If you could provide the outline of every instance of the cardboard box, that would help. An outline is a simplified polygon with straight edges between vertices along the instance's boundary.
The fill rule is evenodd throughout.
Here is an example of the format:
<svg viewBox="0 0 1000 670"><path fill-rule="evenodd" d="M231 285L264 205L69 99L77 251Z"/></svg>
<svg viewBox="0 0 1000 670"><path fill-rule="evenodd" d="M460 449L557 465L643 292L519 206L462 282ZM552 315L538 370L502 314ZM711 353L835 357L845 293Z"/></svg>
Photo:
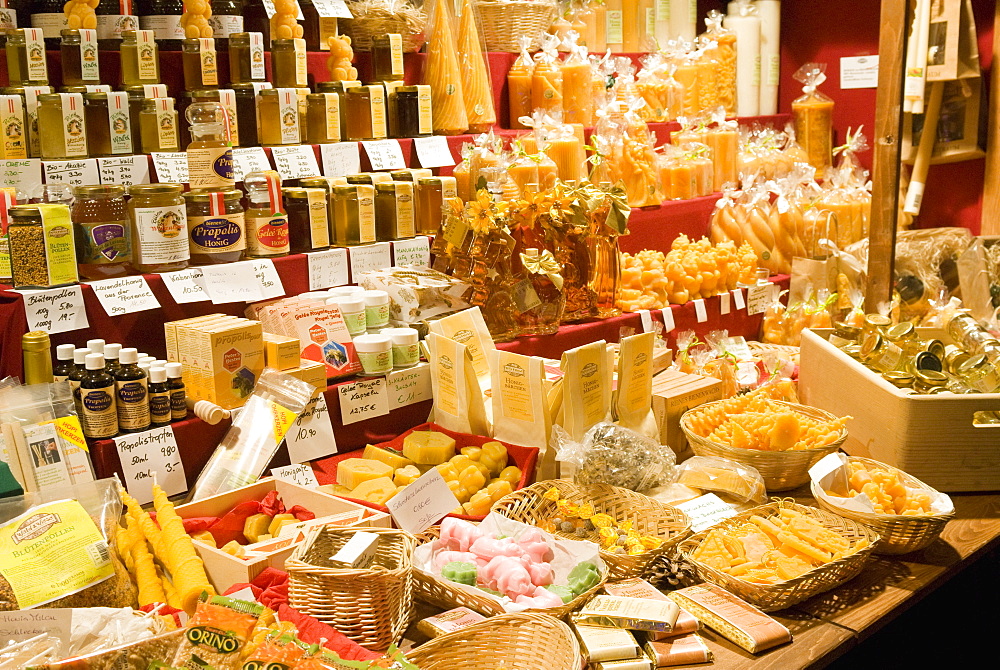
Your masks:
<svg viewBox="0 0 1000 670"><path fill-rule="evenodd" d="M689 409L710 402L722 399L723 386L721 381L715 378L683 373L673 370L666 370L653 378L652 407L659 431L661 443L669 445L679 457L690 451L687 439L680 427L679 420L682 414Z"/></svg>
<svg viewBox="0 0 1000 670"><path fill-rule="evenodd" d="M895 387L827 341L831 329L803 330L800 356L799 393L802 403L852 418L847 424L848 436L843 448L848 454L871 458L901 469L943 492L990 491L1000 490L1000 425L973 425L973 414L978 411L1000 411L1000 394L963 394L913 395ZM946 343L953 342L946 332L932 329L917 329L922 339L936 338Z"/></svg>
<svg viewBox="0 0 1000 670"><path fill-rule="evenodd" d="M296 368L300 365L299 361L300 341L296 338L264 332L263 337L265 348L265 366L283 371Z"/></svg>
<svg viewBox="0 0 1000 670"><path fill-rule="evenodd" d="M327 375L326 366L322 363L305 359L299 359L299 366L294 368L285 370L283 372L314 386L320 391L325 391L327 388Z"/></svg>
<svg viewBox="0 0 1000 670"><path fill-rule="evenodd" d="M253 546L261 554L246 560L235 557L209 545L195 541L194 545L205 566L209 578L218 592L222 593L234 584L249 582L268 567L283 569L284 563L311 527L325 523L328 518L352 512L360 514L360 521L343 524L347 527L391 527L391 519L388 514L318 491L289 482L268 478L236 490L177 507L176 511L181 518L222 517L240 503L250 500L260 501L271 491L276 489L287 509L299 504L317 515L317 519L291 526L291 535Z"/></svg>

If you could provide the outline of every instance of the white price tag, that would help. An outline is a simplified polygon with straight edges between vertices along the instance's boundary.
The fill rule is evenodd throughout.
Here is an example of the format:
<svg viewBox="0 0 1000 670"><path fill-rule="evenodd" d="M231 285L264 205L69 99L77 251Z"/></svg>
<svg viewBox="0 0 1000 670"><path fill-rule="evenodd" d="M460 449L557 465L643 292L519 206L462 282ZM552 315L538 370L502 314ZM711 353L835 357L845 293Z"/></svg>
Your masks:
<svg viewBox="0 0 1000 670"><path fill-rule="evenodd" d="M848 89L878 88L878 73L879 55L870 55L869 56L845 57L840 57L840 89Z"/></svg>
<svg viewBox="0 0 1000 670"><path fill-rule="evenodd" d="M424 168L431 168L449 166L455 165L455 161L448 144L447 138L443 136L433 136L431 137L424 137L414 138L414 147L421 166Z"/></svg>
<svg viewBox="0 0 1000 670"><path fill-rule="evenodd" d="M232 149L233 161L233 168L234 180L238 182L242 182L247 174L252 172L267 171L272 169L271 164L267 157L266 153L262 147L235 147Z"/></svg>
<svg viewBox="0 0 1000 670"><path fill-rule="evenodd" d="M353 15L344 0L312 0L317 12L318 16L322 17L353 18Z"/></svg>
<svg viewBox="0 0 1000 670"><path fill-rule="evenodd" d="M320 172L312 146L300 145L293 146L278 146L272 147L272 157L274 161L275 168L283 180L305 178L319 176Z"/></svg>
<svg viewBox="0 0 1000 670"><path fill-rule="evenodd" d="M700 298L693 301L695 309L697 322L702 323L706 322L708 319L706 304L704 299Z"/></svg>
<svg viewBox="0 0 1000 670"><path fill-rule="evenodd" d="M210 300L202 285L202 270L196 267L183 270L160 274L161 278L174 301L179 304L199 302Z"/></svg>
<svg viewBox="0 0 1000 670"><path fill-rule="evenodd" d="M361 172L360 163L360 149L356 141L344 142L320 145L323 163L323 174L328 177L341 177Z"/></svg>
<svg viewBox="0 0 1000 670"><path fill-rule="evenodd" d="M646 309L641 309L636 311L640 317L642 329L642 332L651 332L653 329L653 319L650 311Z"/></svg>
<svg viewBox="0 0 1000 670"><path fill-rule="evenodd" d="M297 463L291 465L274 468L271 469L271 474L275 479L285 481L309 488L314 488L320 486L312 469L308 464Z"/></svg>
<svg viewBox="0 0 1000 670"><path fill-rule="evenodd" d="M0 612L0 637L6 642L21 642L44 634L50 636L54 640L57 653L62 657L69 653L66 632L72 629L73 608L48 608L17 611ZM0 19L4 15L0 9Z"/></svg>
<svg viewBox="0 0 1000 670"><path fill-rule="evenodd" d="M664 333L669 333L675 329L675 322L672 308L668 305L660 312L664 322Z"/></svg>
<svg viewBox="0 0 1000 670"><path fill-rule="evenodd" d="M166 426L141 433L122 435L114 439L125 477L125 484L127 491L143 505L153 500L152 491L153 477L155 472L158 484L168 496L187 492L186 475L176 442L172 427Z"/></svg>
<svg viewBox="0 0 1000 670"><path fill-rule="evenodd" d="M29 331L41 330L53 334L83 329L90 327L86 311L81 287L77 285L63 288L37 291L21 290Z"/></svg>
<svg viewBox="0 0 1000 670"><path fill-rule="evenodd" d="M327 404L322 393L310 401L285 436L285 440L290 460L297 463L303 463L328 456L337 453L337 446Z"/></svg>
<svg viewBox="0 0 1000 670"><path fill-rule="evenodd" d="M21 192L30 198L37 198L42 196L42 174L41 161L35 157L30 159L8 160L0 161L0 185L7 187L12 187Z"/></svg>
<svg viewBox="0 0 1000 670"><path fill-rule="evenodd" d="M260 285L262 294L262 299L266 300L283 296L285 293L281 279L275 267L273 260L269 259L259 259L250 261L253 267Z"/></svg>
<svg viewBox="0 0 1000 670"><path fill-rule="evenodd" d="M403 169L407 167L398 140L392 139L364 141L362 143L369 158L371 165L373 171Z"/></svg>
<svg viewBox="0 0 1000 670"><path fill-rule="evenodd" d="M745 302L743 294L743 291L740 287L731 291L733 298L734 305L736 310L740 310L745 308Z"/></svg>
<svg viewBox="0 0 1000 670"><path fill-rule="evenodd" d="M387 242L351 247L349 253L352 277L356 284L360 275L365 272L384 269L392 266L391 245Z"/></svg>
<svg viewBox="0 0 1000 670"><path fill-rule="evenodd" d="M161 183L187 183L189 179L187 156L186 152L152 152L151 155L155 172L157 177L157 181Z"/></svg>
<svg viewBox="0 0 1000 670"><path fill-rule="evenodd" d="M392 243L393 255L393 264L396 266L414 266L429 267L430 263L430 239L425 236L419 236L412 239L396 241Z"/></svg>
<svg viewBox="0 0 1000 670"><path fill-rule="evenodd" d="M235 302L254 302L263 300L261 285L257 278L254 266L251 260L221 265L202 266L202 276L199 281L214 304L223 304Z"/></svg>
<svg viewBox="0 0 1000 670"><path fill-rule="evenodd" d="M273 18L276 13L276 9L274 5L274 0L263 0L265 12L269 18ZM298 3L296 3L298 13L296 17L296 21L303 21L304 17L299 6L298 8Z"/></svg>
<svg viewBox="0 0 1000 670"><path fill-rule="evenodd" d="M78 160L42 161L46 183L63 182L74 186L97 185L101 183L97 159L82 159Z"/></svg>
<svg viewBox="0 0 1000 670"><path fill-rule="evenodd" d="M109 316L116 316L159 308L160 305L143 276L134 276L88 282L105 310Z"/></svg>
<svg viewBox="0 0 1000 670"><path fill-rule="evenodd" d="M690 521L692 531L697 533L737 514L735 509L721 500L715 493L708 493L692 500L674 506L686 513Z"/></svg>
<svg viewBox="0 0 1000 670"><path fill-rule="evenodd" d="M388 396L385 378L380 378L360 380L349 384L345 384L338 387L342 425L347 425L368 419L375 418L389 414Z"/></svg>
<svg viewBox="0 0 1000 670"><path fill-rule="evenodd" d="M719 294L720 302L720 315L729 315L731 308L731 296L729 292L724 292Z"/></svg>
<svg viewBox="0 0 1000 670"><path fill-rule="evenodd" d="M347 249L343 248L339 248L306 254L308 263L309 275L309 289L313 291L347 284L349 279Z"/></svg>
<svg viewBox="0 0 1000 670"><path fill-rule="evenodd" d="M421 533L439 520L460 504L437 469L431 469L389 500L386 504L395 522L401 529L414 534Z"/></svg>
<svg viewBox="0 0 1000 670"><path fill-rule="evenodd" d="M144 155L133 155L131 156L107 157L97 159L101 184L119 184L127 187L136 184L148 184L150 180L149 159Z"/></svg>
<svg viewBox="0 0 1000 670"><path fill-rule="evenodd" d="M747 311L748 315L753 315L765 312L772 299L773 292L772 291L774 285L770 284L764 285L756 285L748 288L747 295Z"/></svg>
<svg viewBox="0 0 1000 670"><path fill-rule="evenodd" d="M386 376L389 392L389 404L390 410L432 399L432 390L429 364L425 362L413 367L394 371Z"/></svg>

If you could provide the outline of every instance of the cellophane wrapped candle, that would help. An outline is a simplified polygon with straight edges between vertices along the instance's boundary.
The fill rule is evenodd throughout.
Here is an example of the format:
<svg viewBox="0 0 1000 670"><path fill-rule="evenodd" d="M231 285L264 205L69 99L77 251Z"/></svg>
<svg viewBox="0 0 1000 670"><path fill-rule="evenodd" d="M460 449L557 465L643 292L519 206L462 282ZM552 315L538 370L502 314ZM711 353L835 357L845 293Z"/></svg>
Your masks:
<svg viewBox="0 0 1000 670"><path fill-rule="evenodd" d="M530 36L521 36L519 39L521 50L519 55L507 73L510 127L516 129L522 129L526 127L521 121L521 117L530 117L533 111L532 102L532 77L535 65L529 50L531 40Z"/></svg>
<svg viewBox="0 0 1000 670"><path fill-rule="evenodd" d="M622 181L629 205L633 207L642 207L661 204L662 200L658 175L655 169L654 143L647 125L638 115L638 110L645 104L641 99L631 98L627 106L617 101L610 102L598 122L592 138L597 154L595 169L591 177L591 182L616 184Z"/></svg>
<svg viewBox="0 0 1000 670"><path fill-rule="evenodd" d="M733 116L737 114L736 100L737 96L736 75L737 46L735 33L723 27L723 14L716 10L711 10L705 20L707 29L704 37L712 43L706 51L718 62L717 89L719 98L718 103L723 106L728 116Z"/></svg>
<svg viewBox="0 0 1000 670"><path fill-rule="evenodd" d="M593 86L594 72L589 59L586 46L578 44L574 39L578 35L572 31L569 38L571 43L568 57L560 65L563 93L563 120L568 123L578 123L588 127L593 126L594 104Z"/></svg>
<svg viewBox="0 0 1000 670"><path fill-rule="evenodd" d="M462 75L464 101L469 125L469 131L473 133L485 132L496 123L496 114L487 63L477 27L475 10L471 0L463 0L462 13L459 23L458 42L458 57Z"/></svg>
<svg viewBox="0 0 1000 670"><path fill-rule="evenodd" d="M433 126L435 134L448 135L463 134L469 128L468 116L466 111L461 71L458 60L456 42L453 36L452 20L449 4L446 0L435 0L433 7L433 18L429 21L431 28L427 44L427 58L424 65L423 83L431 86L432 98Z"/></svg>
<svg viewBox="0 0 1000 670"><path fill-rule="evenodd" d="M554 35L547 35L543 37L541 51L535 55L535 65L532 75L532 93L531 97L533 110L541 109L550 112L563 110L563 89L560 62L557 50L559 39Z"/></svg>
<svg viewBox="0 0 1000 670"><path fill-rule="evenodd" d="M737 115L742 116L755 116L759 114L760 68L760 46L761 24L756 5L749 0L737 0L730 5L731 13L724 18L724 26L736 34L736 47Z"/></svg>
<svg viewBox="0 0 1000 670"><path fill-rule="evenodd" d="M825 64L815 63L806 63L795 73L794 78L803 84L802 95L791 103L797 141L807 153L809 163L820 172L832 164L832 118L834 101L817 89L826 80Z"/></svg>

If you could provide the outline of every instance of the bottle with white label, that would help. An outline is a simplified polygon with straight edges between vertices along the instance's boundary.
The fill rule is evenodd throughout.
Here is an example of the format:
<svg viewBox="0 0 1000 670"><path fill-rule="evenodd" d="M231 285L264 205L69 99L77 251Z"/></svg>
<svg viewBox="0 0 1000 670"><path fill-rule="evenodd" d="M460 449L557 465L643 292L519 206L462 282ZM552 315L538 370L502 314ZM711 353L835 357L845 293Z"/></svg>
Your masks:
<svg viewBox="0 0 1000 670"><path fill-rule="evenodd" d="M78 390L82 410L80 419L84 435L92 439L104 439L113 437L118 434L118 419L115 395L115 379L104 370L105 365L103 354L87 354L86 359L86 371L81 378Z"/></svg>
<svg viewBox="0 0 1000 670"><path fill-rule="evenodd" d="M235 183L233 170L232 141L228 114L224 106L217 102L197 102L190 105L184 113L189 123L192 140L187 149L189 180L191 190L206 189L232 189Z"/></svg>
<svg viewBox="0 0 1000 670"><path fill-rule="evenodd" d="M151 426L158 427L167 425L172 421L171 398L171 393L167 379L166 367L154 366L150 368L148 390L150 422Z"/></svg>
<svg viewBox="0 0 1000 670"><path fill-rule="evenodd" d="M182 375L183 371L183 367L181 363L171 362L164 366L167 374L170 396L171 416L173 420L181 420L185 419L187 415L186 390Z"/></svg>
<svg viewBox="0 0 1000 670"><path fill-rule="evenodd" d="M137 350L131 347L122 349L119 355L120 364L114 375L115 383L118 429L123 433L134 432L140 432L148 429L150 425L150 413L148 391L148 380L146 375L138 366Z"/></svg>
<svg viewBox="0 0 1000 670"><path fill-rule="evenodd" d="M137 10L140 28L144 30L153 30L158 47L164 51L179 51L185 35L184 29L180 22L183 11L183 0L139 0Z"/></svg>

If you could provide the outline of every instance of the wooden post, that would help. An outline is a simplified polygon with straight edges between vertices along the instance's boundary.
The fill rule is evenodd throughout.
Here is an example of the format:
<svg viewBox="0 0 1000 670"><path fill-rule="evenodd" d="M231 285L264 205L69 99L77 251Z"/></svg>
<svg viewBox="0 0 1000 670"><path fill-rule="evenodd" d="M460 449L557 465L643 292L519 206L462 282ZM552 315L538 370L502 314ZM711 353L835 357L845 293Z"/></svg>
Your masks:
<svg viewBox="0 0 1000 670"><path fill-rule="evenodd" d="M906 36L909 31L911 16L909 0L882 0L879 51L879 73L874 140L872 207L869 240L868 278L865 294L865 308L867 312L876 312L878 305L889 301L892 291L894 250L898 210L900 161L902 126L902 107Z"/></svg>
<svg viewBox="0 0 1000 670"><path fill-rule="evenodd" d="M981 235L1000 235L1000 134L997 130L1000 125L1000 1L995 4L991 73L988 120L988 140L986 157L981 228Z"/></svg>

